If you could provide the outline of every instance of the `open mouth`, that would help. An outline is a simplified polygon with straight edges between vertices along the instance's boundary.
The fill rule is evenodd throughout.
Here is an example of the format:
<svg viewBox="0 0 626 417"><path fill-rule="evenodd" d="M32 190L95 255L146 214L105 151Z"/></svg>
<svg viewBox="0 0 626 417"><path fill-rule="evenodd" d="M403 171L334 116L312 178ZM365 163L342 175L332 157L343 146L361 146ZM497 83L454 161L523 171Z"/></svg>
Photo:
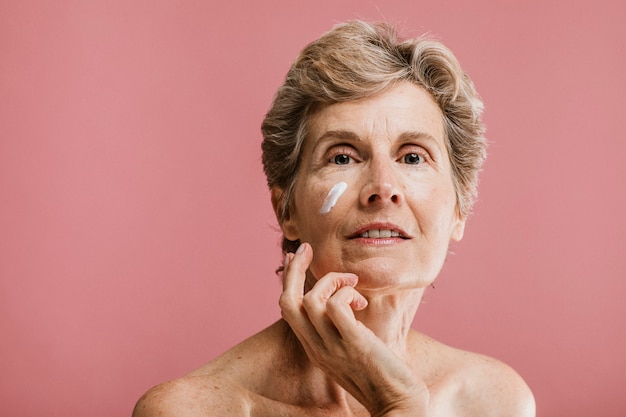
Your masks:
<svg viewBox="0 0 626 417"><path fill-rule="evenodd" d="M383 229L371 229L363 233L358 237L367 238L382 238L399 237L404 238L399 232L395 230Z"/></svg>
<svg viewBox="0 0 626 417"><path fill-rule="evenodd" d="M410 239L410 236L399 227L391 224L370 224L360 228L349 238L354 239L358 238L379 239L397 238L402 239Z"/></svg>

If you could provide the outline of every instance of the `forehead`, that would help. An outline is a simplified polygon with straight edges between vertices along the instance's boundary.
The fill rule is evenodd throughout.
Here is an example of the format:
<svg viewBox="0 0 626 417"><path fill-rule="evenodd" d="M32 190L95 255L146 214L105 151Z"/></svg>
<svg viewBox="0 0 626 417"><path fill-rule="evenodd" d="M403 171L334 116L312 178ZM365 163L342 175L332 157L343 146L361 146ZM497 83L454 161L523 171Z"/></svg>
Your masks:
<svg viewBox="0 0 626 417"><path fill-rule="evenodd" d="M329 132L345 132L353 135L361 140L382 139L394 140L407 133L427 135L433 138L445 147L443 116L439 107L432 96L423 88L412 83L404 82L396 85L375 96L356 100L331 104L322 108L312 115L310 122L308 138L309 146L314 146L317 141Z"/></svg>

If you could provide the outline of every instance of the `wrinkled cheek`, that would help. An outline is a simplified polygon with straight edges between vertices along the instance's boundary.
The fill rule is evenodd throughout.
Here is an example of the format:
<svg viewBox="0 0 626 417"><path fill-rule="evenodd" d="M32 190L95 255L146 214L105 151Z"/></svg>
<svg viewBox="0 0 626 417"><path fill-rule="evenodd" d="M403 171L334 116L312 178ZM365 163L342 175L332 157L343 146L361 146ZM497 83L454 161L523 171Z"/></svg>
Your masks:
<svg viewBox="0 0 626 417"><path fill-rule="evenodd" d="M304 182L298 187L296 201L297 209L304 214L308 221L312 222L316 222L319 217L329 213L335 205L345 190L340 184L331 184L327 186L310 182Z"/></svg>
<svg viewBox="0 0 626 417"><path fill-rule="evenodd" d="M323 224L313 224L315 229L310 236L310 241L313 251L313 259L309 268L310 272L318 279L332 271L342 271L342 249L338 240L334 238L335 234L334 225L321 223Z"/></svg>
<svg viewBox="0 0 626 417"><path fill-rule="evenodd" d="M346 190L348 186L346 182L338 182L330 188L319 210L319 214L324 215L328 214L335 206L340 198Z"/></svg>

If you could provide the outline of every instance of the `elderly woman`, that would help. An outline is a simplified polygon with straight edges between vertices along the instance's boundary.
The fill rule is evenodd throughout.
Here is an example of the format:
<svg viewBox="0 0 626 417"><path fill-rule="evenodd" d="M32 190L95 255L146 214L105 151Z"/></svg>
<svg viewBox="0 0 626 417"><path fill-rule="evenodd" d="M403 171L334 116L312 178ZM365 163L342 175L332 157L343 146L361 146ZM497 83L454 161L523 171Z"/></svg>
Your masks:
<svg viewBox="0 0 626 417"><path fill-rule="evenodd" d="M135 408L134 416L478 416L534 416L534 399L526 384L511 368L495 360L444 345L410 328L425 289L433 283L444 262L450 240L460 241L476 193L477 175L485 156L481 102L471 82L449 50L438 42L422 39L400 41L391 26L357 21L339 25L305 48L290 69L262 125L264 166L271 192L272 203L283 234L283 291L279 302L284 318L201 368L180 379L157 386L144 395Z"/></svg>

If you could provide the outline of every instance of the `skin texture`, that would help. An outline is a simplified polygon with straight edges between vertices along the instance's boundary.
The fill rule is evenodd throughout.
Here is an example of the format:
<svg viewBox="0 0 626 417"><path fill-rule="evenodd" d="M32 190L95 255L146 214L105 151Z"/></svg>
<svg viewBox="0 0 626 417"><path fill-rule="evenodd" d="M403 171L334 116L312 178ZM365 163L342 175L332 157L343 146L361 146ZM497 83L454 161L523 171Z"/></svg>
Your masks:
<svg viewBox="0 0 626 417"><path fill-rule="evenodd" d="M320 209L320 214L326 214L330 212L347 187L347 184L344 182L339 182L332 187L322 205Z"/></svg>
<svg viewBox="0 0 626 417"><path fill-rule="evenodd" d="M159 415L216 416L534 416L534 401L528 387L514 371L496 360L447 347L410 328L425 288L434 281L446 257L449 241L462 239L465 222L458 214L440 110L426 91L410 83L400 84L375 97L327 106L313 116L295 189L295 208L281 225L286 238L306 242L294 253L285 255L282 292L279 302L283 319L188 376L153 388L137 404L134 417ZM328 213L319 212L331 187L345 181L347 189ZM282 190L272 189L272 199L275 209L279 206Z"/></svg>

